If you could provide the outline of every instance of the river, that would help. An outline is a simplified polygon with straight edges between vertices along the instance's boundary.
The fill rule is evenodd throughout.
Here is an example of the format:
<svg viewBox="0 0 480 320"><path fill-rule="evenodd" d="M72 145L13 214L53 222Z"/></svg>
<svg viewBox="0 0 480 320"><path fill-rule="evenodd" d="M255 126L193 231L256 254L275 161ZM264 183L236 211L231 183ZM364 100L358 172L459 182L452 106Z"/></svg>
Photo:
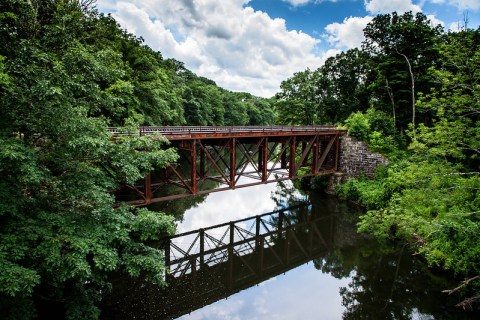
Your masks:
<svg viewBox="0 0 480 320"><path fill-rule="evenodd" d="M479 314L465 312L453 306L459 301L440 291L456 287L457 283L429 270L423 262L413 257L406 247L401 244L380 245L372 239L356 232L355 225L360 209L333 196L299 192L290 181L281 183L261 185L157 204L153 209L174 213L177 218L177 234L203 229L206 235L215 240L206 241L206 250L217 243L227 243L229 228L233 228L238 246L222 249L202 258L198 256L178 264L176 273L172 265L167 289L138 280L117 279L114 283L113 292L106 300L102 315L103 319L182 319L186 320L209 319L432 319L479 319ZM194 246L191 238L181 249L181 243L186 241L183 236L175 240L182 251ZM179 255L181 251L172 249L172 260Z"/></svg>

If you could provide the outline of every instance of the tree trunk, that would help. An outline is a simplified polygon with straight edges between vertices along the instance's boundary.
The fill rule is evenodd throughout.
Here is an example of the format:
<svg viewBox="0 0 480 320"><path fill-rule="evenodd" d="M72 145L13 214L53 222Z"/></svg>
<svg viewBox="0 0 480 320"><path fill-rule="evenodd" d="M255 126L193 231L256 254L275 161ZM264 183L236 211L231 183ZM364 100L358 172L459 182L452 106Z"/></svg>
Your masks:
<svg viewBox="0 0 480 320"><path fill-rule="evenodd" d="M387 92L391 101L392 105L393 119L393 131L395 135L396 127L396 116L395 103L394 99L393 92L390 86L387 78L385 78Z"/></svg>
<svg viewBox="0 0 480 320"><path fill-rule="evenodd" d="M416 112L415 108L416 104L415 99L415 86L414 75L412 69L411 64L407 56L397 51L397 55L398 54L405 58L409 68L409 71L411 79L411 83L412 101L412 125L414 140L416 136L415 123L415 112Z"/></svg>

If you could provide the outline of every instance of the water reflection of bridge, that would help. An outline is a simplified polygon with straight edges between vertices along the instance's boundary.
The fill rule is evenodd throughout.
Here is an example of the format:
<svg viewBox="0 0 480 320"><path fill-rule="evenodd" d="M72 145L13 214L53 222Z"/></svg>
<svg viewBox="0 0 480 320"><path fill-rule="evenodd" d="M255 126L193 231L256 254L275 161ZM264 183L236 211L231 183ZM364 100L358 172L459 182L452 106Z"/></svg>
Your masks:
<svg viewBox="0 0 480 320"><path fill-rule="evenodd" d="M168 288L162 288L142 283L133 290L129 289L128 298L129 311L140 310L139 314L133 315L139 319L162 319L178 317L285 272L328 252L332 248L334 220L333 215L323 216L310 205L300 205L265 214L177 235L164 239L162 245L166 250L166 263L169 270L167 277ZM129 314L126 318L134 316Z"/></svg>
<svg viewBox="0 0 480 320"><path fill-rule="evenodd" d="M176 164L170 164L165 170L159 170L148 175L143 182L136 185L127 186L135 197L129 199L131 204L142 205L189 196L291 179L300 177L332 173L337 170L339 155L339 137L343 131L335 127L317 126L270 126L266 127L143 127L139 129L142 135L157 133L164 135L178 151L180 159ZM177 189L167 195L157 192L166 186ZM114 128L109 128L113 135L120 135L123 133ZM207 181L215 181L215 187Z"/></svg>

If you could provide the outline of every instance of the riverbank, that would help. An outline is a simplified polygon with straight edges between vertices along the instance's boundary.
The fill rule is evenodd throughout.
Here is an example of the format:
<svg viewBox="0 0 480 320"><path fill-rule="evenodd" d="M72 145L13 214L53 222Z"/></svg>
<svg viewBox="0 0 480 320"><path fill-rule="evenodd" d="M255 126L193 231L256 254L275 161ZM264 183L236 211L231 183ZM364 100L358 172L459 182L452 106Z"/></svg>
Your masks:
<svg viewBox="0 0 480 320"><path fill-rule="evenodd" d="M478 310L479 306L480 242L478 236L480 232L478 191L480 187L479 172L468 172L445 161L428 159L413 155L400 160L392 161L389 166L379 168L372 180L364 176L350 179L337 187L337 196L367 208L367 213L361 215L357 230L373 235L379 240L400 239L407 242L414 254L419 255L433 268L440 268L454 275L462 289L453 291L458 300L458 307Z"/></svg>

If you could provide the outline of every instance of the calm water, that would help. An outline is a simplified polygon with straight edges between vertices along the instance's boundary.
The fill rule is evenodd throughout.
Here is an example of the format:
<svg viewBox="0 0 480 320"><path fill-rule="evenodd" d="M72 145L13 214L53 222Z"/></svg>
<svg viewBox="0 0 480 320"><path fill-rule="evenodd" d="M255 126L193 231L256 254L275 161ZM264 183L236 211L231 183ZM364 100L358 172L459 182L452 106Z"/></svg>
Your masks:
<svg viewBox="0 0 480 320"><path fill-rule="evenodd" d="M157 209L175 213L178 219L177 232L182 233L232 221L244 220L235 224L245 237L252 236L244 241L241 235L236 235L239 245L229 255L226 249L205 257L205 267L197 266L198 260L184 263L184 269L179 268L178 277L170 275L168 288L147 284L139 280L116 279L111 297L105 301L103 319L350 319L480 319L479 314L466 313L453 307L457 300L440 292L454 287L458 284L430 272L423 263L416 259L401 245L381 246L368 237L356 233L354 225L360 209L329 196L303 195L288 182L283 184L269 184L211 194L200 198L190 198L158 205ZM267 237L263 236L262 246L255 234L255 218L246 219L282 208L293 208L281 213L263 216L260 232L274 231ZM206 232L225 242L229 231L223 227ZM283 233L276 232L281 224ZM177 241L180 248L183 237ZM185 242L185 251L191 242Z"/></svg>

